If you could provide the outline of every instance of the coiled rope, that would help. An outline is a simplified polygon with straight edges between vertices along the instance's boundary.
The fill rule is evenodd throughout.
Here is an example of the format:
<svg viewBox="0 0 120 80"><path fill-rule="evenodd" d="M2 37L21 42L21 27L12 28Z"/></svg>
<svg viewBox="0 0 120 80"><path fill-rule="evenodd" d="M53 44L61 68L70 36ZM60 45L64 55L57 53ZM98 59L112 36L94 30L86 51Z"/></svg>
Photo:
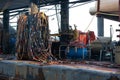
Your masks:
<svg viewBox="0 0 120 80"><path fill-rule="evenodd" d="M30 15L30 20L28 16L24 14L20 16L19 21L18 19L17 34L17 39L16 43L17 57L19 59L30 59L42 62L47 62L55 59L53 55L51 53L51 44L49 36L48 21L48 17L42 12L38 12L40 13Z"/></svg>

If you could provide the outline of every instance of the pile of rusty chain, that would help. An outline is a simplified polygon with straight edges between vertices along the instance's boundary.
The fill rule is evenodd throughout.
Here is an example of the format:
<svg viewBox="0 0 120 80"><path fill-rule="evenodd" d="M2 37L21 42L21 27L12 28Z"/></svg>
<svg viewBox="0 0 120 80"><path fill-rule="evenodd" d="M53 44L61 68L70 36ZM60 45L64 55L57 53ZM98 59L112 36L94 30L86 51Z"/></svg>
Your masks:
<svg viewBox="0 0 120 80"><path fill-rule="evenodd" d="M48 20L48 17L42 12L38 12L40 13L29 15L29 16L24 14L20 16L19 21L18 19L17 34L17 39L16 43L17 57L19 59L31 59L42 62L47 62L51 60L55 59L51 53L51 44L49 38Z"/></svg>

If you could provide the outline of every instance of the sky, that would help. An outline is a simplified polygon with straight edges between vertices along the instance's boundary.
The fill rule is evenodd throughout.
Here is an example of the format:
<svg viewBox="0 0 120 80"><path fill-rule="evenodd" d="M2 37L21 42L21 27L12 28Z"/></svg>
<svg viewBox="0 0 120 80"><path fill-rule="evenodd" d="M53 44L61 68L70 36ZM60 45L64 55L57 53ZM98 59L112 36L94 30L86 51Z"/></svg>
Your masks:
<svg viewBox="0 0 120 80"><path fill-rule="evenodd" d="M95 5L95 2L93 2L85 5L70 9L70 25L76 24L77 25L79 30L85 31L88 26L88 30L90 30L94 31L96 36L97 36L97 17L95 16L90 15L89 10L89 9ZM110 25L112 25L113 29L112 31L113 35L113 40L118 40L116 37L117 34L120 34L115 31L117 28L120 29L119 25L118 27L119 23L119 22L114 21L106 19L104 19L104 36L106 37L110 37ZM93 20L91 23L92 18Z"/></svg>
<svg viewBox="0 0 120 80"><path fill-rule="evenodd" d="M76 25L78 30L80 30L84 32L87 32L89 30L94 31L96 36L97 36L97 20L96 16L94 16L90 15L89 10L89 9L95 5L95 2L93 2L88 4L82 5L80 3L72 6L76 6L78 7L70 8L69 11L69 26L70 24L73 28L74 24ZM40 9L40 11L45 12L46 15L49 16L49 26L52 34L54 33L58 33L58 21L59 23L59 27L60 25L60 13L59 15L60 10L58 10L58 18L57 20L55 13L56 15L55 6L46 6L48 7L44 7ZM104 36L106 37L110 37L110 25L112 25L113 29L112 31L113 35L113 40L118 40L118 38L116 38L116 35L120 34L119 33L115 31L115 30L120 28L118 25L119 25L119 22L114 21L106 19L104 19ZM15 22L16 21L17 21L18 17L16 18L11 19L11 21ZM57 5L58 8L60 8L60 5ZM18 24L14 23L13 25L17 25ZM73 5L69 5L70 7ZM87 27L87 31L86 29Z"/></svg>
<svg viewBox="0 0 120 80"><path fill-rule="evenodd" d="M95 16L90 15L89 10L89 9L95 5L95 2L93 2L88 4L80 6L79 6L72 8L69 9L70 13L69 11L69 26L70 24L73 28L74 24L76 25L78 30L80 30L84 32L88 31L89 30L94 31L96 36L97 36L97 17ZM119 25L119 22L114 21L106 19L104 19L104 36L106 37L110 37L110 25L112 25L112 29L113 37L112 39L114 40L118 40L118 38L116 38L116 35L120 34L119 33L115 31L115 30L120 28L118 25ZM52 16L50 16L49 19L49 24L51 31L51 33L57 33L58 31L58 26L57 22L56 15ZM50 11L46 12L47 15L54 14L55 14L55 11ZM78 5L80 4L75 4ZM86 29L87 27L87 30Z"/></svg>

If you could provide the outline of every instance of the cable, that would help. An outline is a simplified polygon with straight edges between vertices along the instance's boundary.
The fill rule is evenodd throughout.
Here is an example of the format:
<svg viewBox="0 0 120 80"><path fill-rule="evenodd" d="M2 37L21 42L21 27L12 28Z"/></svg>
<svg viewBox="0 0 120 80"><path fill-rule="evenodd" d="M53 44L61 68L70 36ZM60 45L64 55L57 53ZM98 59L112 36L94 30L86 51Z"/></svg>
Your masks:
<svg viewBox="0 0 120 80"><path fill-rule="evenodd" d="M14 18L18 15L20 15L18 14L20 13L16 14L11 18L9 20L15 19Z"/></svg>
<svg viewBox="0 0 120 80"><path fill-rule="evenodd" d="M58 16L57 12L58 14L57 9L57 5L55 5L55 10L56 8L55 12L56 10L56 16L58 25L58 29L60 29L59 20Z"/></svg>
<svg viewBox="0 0 120 80"><path fill-rule="evenodd" d="M95 17L95 15L100 14L102 14L112 16L120 16L115 14L110 14L102 12L97 12L92 18L86 29L85 28L84 33L87 29L88 31L88 29L93 21Z"/></svg>
<svg viewBox="0 0 120 80"><path fill-rule="evenodd" d="M69 9L74 8L80 6L85 5L91 2L94 2L92 1L88 1L90 2L86 2L82 4L74 6L69 7ZM51 17L56 15L56 12L55 14L49 15L47 16ZM57 14L60 14L60 12L57 12Z"/></svg>
<svg viewBox="0 0 120 80"><path fill-rule="evenodd" d="M95 17L95 15L94 15L91 20L90 22L84 31L85 33L86 29L87 31L93 21Z"/></svg>
<svg viewBox="0 0 120 80"><path fill-rule="evenodd" d="M69 8L73 7L76 3L73 3Z"/></svg>
<svg viewBox="0 0 120 80"><path fill-rule="evenodd" d="M21 15L19 19L18 18L18 23L17 38L16 46L18 57L18 59L23 59L27 57L29 59L31 59L37 61L44 62L42 63L46 62L46 63L50 61L55 59L53 55L52 55L50 51L51 47L51 45L49 39L49 34L48 23L48 19L46 15L42 12L38 12L40 13L35 13L37 14L26 16L28 15Z"/></svg>
<svg viewBox="0 0 120 80"><path fill-rule="evenodd" d="M81 4L74 6L68 8L73 8L84 5L88 4L92 2L95 2L93 1L87 1L89 2L85 2Z"/></svg>
<svg viewBox="0 0 120 80"><path fill-rule="evenodd" d="M48 11L53 9L54 7L54 6L50 8L43 12L46 12L44 13L48 12ZM44 8L43 7L43 9L44 9ZM54 10L55 10L55 9L54 8Z"/></svg>

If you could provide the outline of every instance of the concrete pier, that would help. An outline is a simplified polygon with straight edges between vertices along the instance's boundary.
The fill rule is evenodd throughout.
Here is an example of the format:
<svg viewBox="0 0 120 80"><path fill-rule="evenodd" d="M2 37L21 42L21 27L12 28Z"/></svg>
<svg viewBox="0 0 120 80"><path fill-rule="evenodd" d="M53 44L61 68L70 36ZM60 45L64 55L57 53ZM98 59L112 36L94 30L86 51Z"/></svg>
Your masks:
<svg viewBox="0 0 120 80"><path fill-rule="evenodd" d="M22 61L6 60L1 60L0 63L0 80L112 80L112 78L117 78L113 80L120 80L120 70L108 68L103 68L98 66L88 65L84 65L74 64L76 65L71 64L61 65L63 64L59 65L42 65L38 63L40 62L26 61Z"/></svg>

